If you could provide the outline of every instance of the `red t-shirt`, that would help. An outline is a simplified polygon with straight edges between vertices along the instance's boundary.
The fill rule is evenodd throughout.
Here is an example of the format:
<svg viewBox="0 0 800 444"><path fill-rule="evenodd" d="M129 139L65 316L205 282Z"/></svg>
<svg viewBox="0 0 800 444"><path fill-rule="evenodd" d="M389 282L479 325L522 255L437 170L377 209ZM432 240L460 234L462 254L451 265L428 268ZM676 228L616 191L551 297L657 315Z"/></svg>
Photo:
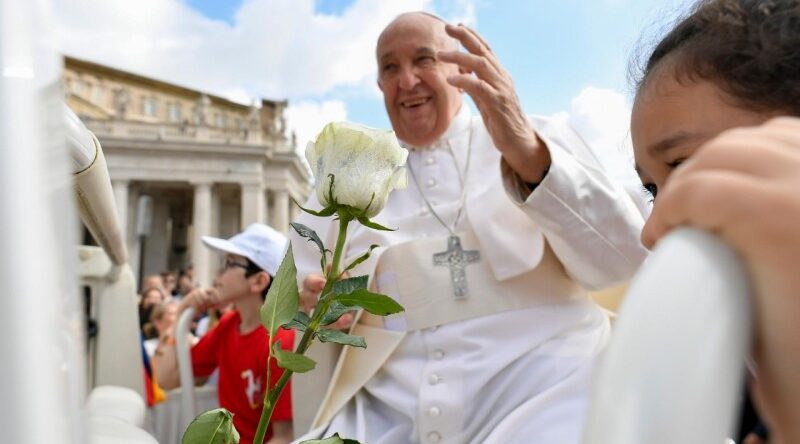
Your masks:
<svg viewBox="0 0 800 444"><path fill-rule="evenodd" d="M223 316L217 326L208 332L191 350L194 376L207 377L219 366L218 397L220 406L233 413L233 423L241 437L240 444L252 444L263 407L263 401L266 391L265 386L269 341L269 335L264 327L260 325L252 331L241 335L239 329L241 319L237 310ZM277 401L271 421L291 421L291 388L289 383ZM276 340L280 340L282 349L292 351L294 343L294 330L279 329ZM277 361L273 358L270 364L270 387L274 386L284 371L277 366ZM264 439L268 440L272 435L272 427L270 423Z"/></svg>

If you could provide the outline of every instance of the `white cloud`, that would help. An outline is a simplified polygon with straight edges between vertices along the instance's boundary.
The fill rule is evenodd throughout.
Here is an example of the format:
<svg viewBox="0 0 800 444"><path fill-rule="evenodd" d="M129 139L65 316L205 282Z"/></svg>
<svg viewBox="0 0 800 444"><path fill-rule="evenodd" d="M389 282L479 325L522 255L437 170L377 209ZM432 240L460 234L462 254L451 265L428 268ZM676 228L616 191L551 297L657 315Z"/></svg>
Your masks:
<svg viewBox="0 0 800 444"><path fill-rule="evenodd" d="M64 53L218 94L240 89L251 95L278 99L322 95L338 87L357 87L375 82L374 47L378 34L387 23L399 13L411 10L434 10L433 0L408 0L401 2L374 0L357 0L340 15L326 15L314 12L314 0L245 0L236 13L232 24L208 18L178 0L60 0L54 7ZM473 0L440 0L444 15L449 18L474 18ZM374 94L373 86L367 93Z"/></svg>
<svg viewBox="0 0 800 444"><path fill-rule="evenodd" d="M299 101L286 110L287 126L296 133L298 149L303 153L308 142L313 141L327 122L342 121L347 120L347 110L344 102L338 101L326 101L322 102L308 101Z"/></svg>
<svg viewBox="0 0 800 444"><path fill-rule="evenodd" d="M592 87L587 87L572 99L569 111L557 113L554 117L568 121L584 139L591 148L607 171L617 179L629 185L638 186L639 180L635 173L629 127L631 107L624 94L614 90Z"/></svg>
<svg viewBox="0 0 800 444"><path fill-rule="evenodd" d="M415 10L435 10L448 19L475 22L472 0L422 0L395 2L379 0L357 0L339 15L327 15L314 12L314 0L244 0L236 13L232 24L208 18L179 0L60 0L54 4L58 32L64 53L225 97L246 105L259 98L290 99L286 124L298 135L298 146L302 149L328 121L347 119L346 103L334 96L336 91L371 97L381 96L375 82L374 45L381 30L399 13Z"/></svg>

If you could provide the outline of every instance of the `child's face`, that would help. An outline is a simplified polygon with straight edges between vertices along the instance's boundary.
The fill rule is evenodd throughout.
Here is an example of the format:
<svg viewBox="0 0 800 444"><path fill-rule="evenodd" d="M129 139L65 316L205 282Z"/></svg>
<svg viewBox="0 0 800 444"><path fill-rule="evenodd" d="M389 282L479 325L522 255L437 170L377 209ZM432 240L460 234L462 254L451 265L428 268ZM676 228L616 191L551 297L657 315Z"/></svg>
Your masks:
<svg viewBox="0 0 800 444"><path fill-rule="evenodd" d="M734 104L734 100L711 82L703 80L678 82L670 72L654 72L637 96L633 107L631 119L631 133L637 172L645 188L655 197L657 190L663 186L674 168L693 155L700 146L725 130L737 127L760 125L769 115L744 109Z"/></svg>
<svg viewBox="0 0 800 444"><path fill-rule="evenodd" d="M245 276L247 265L247 259L241 256L230 254L225 254L225 264L222 270L215 280L215 287L219 292L222 300L230 301L250 293L252 286L250 279Z"/></svg>

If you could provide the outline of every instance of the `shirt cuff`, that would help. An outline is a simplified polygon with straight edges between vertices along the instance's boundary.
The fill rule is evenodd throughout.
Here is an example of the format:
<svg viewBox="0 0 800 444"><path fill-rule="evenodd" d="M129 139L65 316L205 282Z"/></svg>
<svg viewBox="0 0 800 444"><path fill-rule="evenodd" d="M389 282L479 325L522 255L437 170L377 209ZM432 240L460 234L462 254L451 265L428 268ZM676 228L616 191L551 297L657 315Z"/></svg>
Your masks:
<svg viewBox="0 0 800 444"><path fill-rule="evenodd" d="M524 205L532 193L543 184L547 181L552 164L545 169L542 180L538 183L525 182L510 166L503 157L501 157L500 166L503 185L510 198L518 205Z"/></svg>

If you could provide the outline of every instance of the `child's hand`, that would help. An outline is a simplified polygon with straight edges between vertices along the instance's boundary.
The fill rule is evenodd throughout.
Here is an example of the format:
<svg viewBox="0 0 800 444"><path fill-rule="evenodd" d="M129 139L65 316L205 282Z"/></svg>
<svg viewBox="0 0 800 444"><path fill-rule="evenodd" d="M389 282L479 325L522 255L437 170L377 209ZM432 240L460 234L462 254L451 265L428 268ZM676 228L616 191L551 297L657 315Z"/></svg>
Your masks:
<svg viewBox="0 0 800 444"><path fill-rule="evenodd" d="M196 312L197 313L201 313L220 304L221 300L219 292L214 288L197 288L184 297L181 301L180 311L182 311L189 307L194 307Z"/></svg>

